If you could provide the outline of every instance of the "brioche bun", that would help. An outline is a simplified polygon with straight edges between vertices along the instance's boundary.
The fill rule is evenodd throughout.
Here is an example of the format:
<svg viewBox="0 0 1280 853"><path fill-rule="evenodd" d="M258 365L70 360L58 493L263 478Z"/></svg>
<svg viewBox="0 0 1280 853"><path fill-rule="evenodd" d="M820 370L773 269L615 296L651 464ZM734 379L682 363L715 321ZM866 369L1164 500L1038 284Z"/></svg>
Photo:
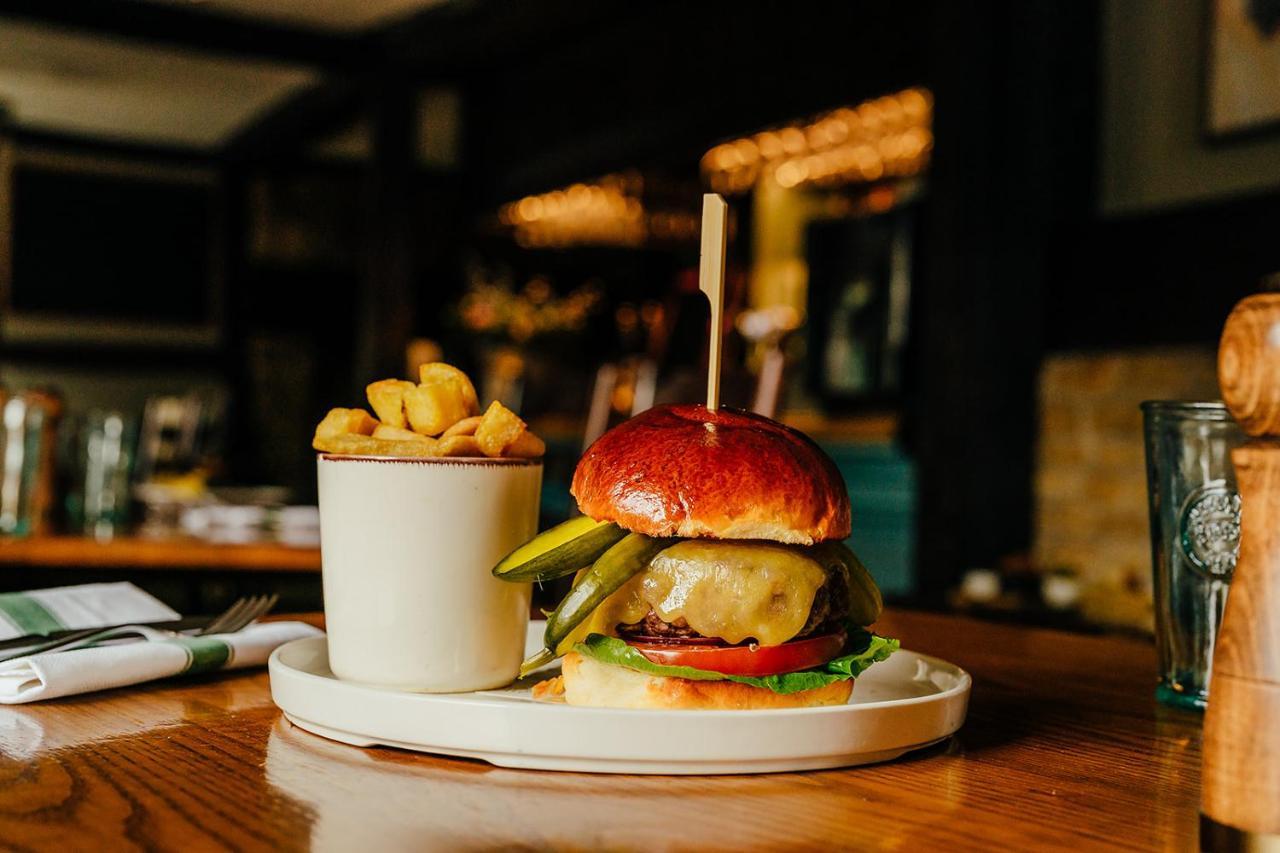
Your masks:
<svg viewBox="0 0 1280 853"><path fill-rule="evenodd" d="M575 470L571 491L583 513L593 519L613 522L631 531L655 537L754 539L804 545L847 537L850 532L850 504L844 481L830 458L804 434L765 417L724 407L713 412L700 405L657 406L608 431L587 450Z"/></svg>
<svg viewBox="0 0 1280 853"><path fill-rule="evenodd" d="M650 675L624 667L600 662L576 652L568 652L562 662L562 686L566 703L570 705L615 708L673 710L748 710L810 707L846 704L853 688L853 680L836 682L823 687L789 694L780 694L767 689L729 681L708 681Z"/></svg>

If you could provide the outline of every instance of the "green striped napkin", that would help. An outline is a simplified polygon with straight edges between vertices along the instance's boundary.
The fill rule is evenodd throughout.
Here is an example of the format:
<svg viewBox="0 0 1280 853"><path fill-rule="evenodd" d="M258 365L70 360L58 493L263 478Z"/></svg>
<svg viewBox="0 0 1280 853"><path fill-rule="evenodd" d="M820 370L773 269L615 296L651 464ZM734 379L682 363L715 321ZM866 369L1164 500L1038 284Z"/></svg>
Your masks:
<svg viewBox="0 0 1280 853"><path fill-rule="evenodd" d="M0 663L0 704L18 704L138 684L162 678L263 665L274 648L292 640L322 634L318 629L301 622L272 622L252 625L234 634L173 638L161 631L147 631L148 639L30 656Z"/></svg>
<svg viewBox="0 0 1280 853"><path fill-rule="evenodd" d="M162 622L179 619L180 615L152 596L129 582L91 584L20 592L0 593L0 640L32 635L42 636L59 630L104 627L118 624Z"/></svg>

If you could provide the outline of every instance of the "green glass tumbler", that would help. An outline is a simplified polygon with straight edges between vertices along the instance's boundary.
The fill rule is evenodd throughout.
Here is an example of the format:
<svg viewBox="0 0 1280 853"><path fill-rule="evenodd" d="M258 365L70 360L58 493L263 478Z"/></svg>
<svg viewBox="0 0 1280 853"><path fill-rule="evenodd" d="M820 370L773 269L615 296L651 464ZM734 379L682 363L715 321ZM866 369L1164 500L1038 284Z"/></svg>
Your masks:
<svg viewBox="0 0 1280 853"><path fill-rule="evenodd" d="M1165 705L1203 710L1208 696L1214 646L1239 548L1240 504L1230 453L1245 437L1222 402L1149 401L1142 403L1154 578L1155 633L1159 670L1156 698Z"/></svg>

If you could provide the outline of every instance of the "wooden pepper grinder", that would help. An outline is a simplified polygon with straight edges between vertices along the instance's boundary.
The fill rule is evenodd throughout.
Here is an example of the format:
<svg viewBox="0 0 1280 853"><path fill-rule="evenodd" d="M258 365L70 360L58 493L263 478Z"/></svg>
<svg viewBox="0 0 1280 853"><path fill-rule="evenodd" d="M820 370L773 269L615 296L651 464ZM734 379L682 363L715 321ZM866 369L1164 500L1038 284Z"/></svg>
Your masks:
<svg viewBox="0 0 1280 853"><path fill-rule="evenodd" d="M1253 836L1280 836L1280 294L1261 294L1240 301L1226 321L1219 349L1218 372L1223 400L1250 440L1232 452L1242 509L1240 550L1215 651L1203 740L1202 813L1213 822ZM1212 843L1202 834L1202 846L1213 848L1239 845Z"/></svg>

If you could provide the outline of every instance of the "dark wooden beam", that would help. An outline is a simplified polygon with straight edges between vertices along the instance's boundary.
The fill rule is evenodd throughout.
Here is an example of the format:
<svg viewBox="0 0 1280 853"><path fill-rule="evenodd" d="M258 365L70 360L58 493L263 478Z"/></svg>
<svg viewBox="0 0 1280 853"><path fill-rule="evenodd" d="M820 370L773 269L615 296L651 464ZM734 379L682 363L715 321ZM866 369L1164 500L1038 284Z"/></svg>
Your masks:
<svg viewBox="0 0 1280 853"><path fill-rule="evenodd" d="M352 367L352 391L356 398L372 377L401 375L404 370L404 351L415 322L415 243L413 231L413 178L416 165L417 131L416 88L403 80L389 79L371 89L368 109L373 131L373 152L367 173L365 232L365 276L356 308L355 356Z"/></svg>
<svg viewBox="0 0 1280 853"><path fill-rule="evenodd" d="M370 85L367 79L342 76L336 76L286 98L254 122L237 133L221 149L221 158L228 163L239 163L296 157L303 147L339 130L360 115L365 93Z"/></svg>
<svg viewBox="0 0 1280 853"><path fill-rule="evenodd" d="M40 149L75 154L145 161L151 163L190 166L213 167L219 162L215 152L189 146L156 144L24 128L13 128L7 133L20 148Z"/></svg>
<svg viewBox="0 0 1280 853"><path fill-rule="evenodd" d="M360 36L338 35L265 20L257 20L222 14L191 4L166 4L120 0L0 0L0 17L27 21L87 32L94 35L119 37L159 45L246 58L274 60L325 67L348 67L359 62L365 42Z"/></svg>
<svg viewBox="0 0 1280 853"><path fill-rule="evenodd" d="M607 171L650 164L695 163L706 149L722 139L920 83L924 48L919 33L901 22L928 18L921 2L872 6L814 0L805 14L785 13L787 38L779 39L774 19L758 4L735 4L721 0L708 0L655 14L650 4L636 4L566 38L552 37L493 60L494 66L468 77L468 90L475 108L474 141L467 152L483 182L468 199L487 206ZM639 65L622 59L633 54L646 57ZM520 156L510 156L516 139Z"/></svg>
<svg viewBox="0 0 1280 853"><path fill-rule="evenodd" d="M1024 558L1032 546L1038 373L1045 350L1046 306L1055 268L1053 239L1081 217L1092 217L1091 147L1078 141L1093 138L1095 89L1090 76L1097 44L1097 3L1029 4L1008 0L988 5L939 4L928 38L932 66L927 81L935 95L934 155L920 237L913 322L913 394L908 414L911 448L920 468L917 559L922 603L942 607L965 570ZM1103 255L1094 265L1073 269L1066 282L1081 302L1089 322L1114 310L1112 291L1085 290L1114 259ZM1068 244L1059 249L1074 258L1078 247ZM1117 278L1114 288L1128 287L1128 281Z"/></svg>
<svg viewBox="0 0 1280 853"><path fill-rule="evenodd" d="M294 155L301 146L335 130L355 117L364 94L389 79L411 83L452 81L505 68L544 45L574 45L611 22L639 14L652 14L661 6L673 5L671 0L656 0L642 12L619 0L540 0L513 4L504 0L456 0L436 5L402 21L382 27L348 42L347 63L334 69L325 81L282 102L227 143L222 154L230 162Z"/></svg>
<svg viewBox="0 0 1280 853"><path fill-rule="evenodd" d="M482 68L491 71L516 57L568 48L604 23L637 13L636 5L622 0L541 0L513 3L508 0L455 0L438 4L370 36L369 53L392 67L417 76L467 72ZM668 8L681 8L674 0L649 0L642 13L661 17Z"/></svg>

